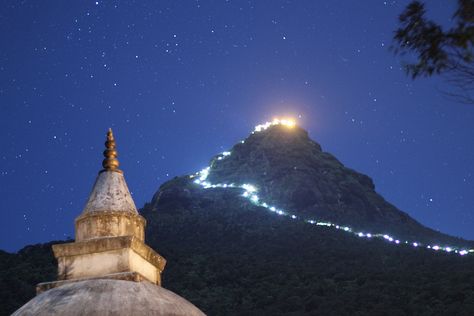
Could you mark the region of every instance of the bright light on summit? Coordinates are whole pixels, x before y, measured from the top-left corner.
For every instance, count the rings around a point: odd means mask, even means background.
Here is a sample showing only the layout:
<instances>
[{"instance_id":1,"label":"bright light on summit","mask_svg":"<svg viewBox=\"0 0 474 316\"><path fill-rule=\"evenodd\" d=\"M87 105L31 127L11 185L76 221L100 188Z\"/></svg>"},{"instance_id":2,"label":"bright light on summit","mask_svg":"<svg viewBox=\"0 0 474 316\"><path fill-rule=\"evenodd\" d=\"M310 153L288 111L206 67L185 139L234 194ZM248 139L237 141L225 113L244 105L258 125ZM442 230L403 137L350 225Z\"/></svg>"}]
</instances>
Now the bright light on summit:
<instances>
[{"instance_id":1,"label":"bright light on summit","mask_svg":"<svg viewBox=\"0 0 474 316\"><path fill-rule=\"evenodd\" d=\"M291 128L295 127L296 123L297 122L293 119L289 118L280 119L278 118L274 118L273 121L262 124L255 126L254 132L260 132L265 130L273 126L280 125L287 126L285 127Z\"/></svg>"}]
</instances>

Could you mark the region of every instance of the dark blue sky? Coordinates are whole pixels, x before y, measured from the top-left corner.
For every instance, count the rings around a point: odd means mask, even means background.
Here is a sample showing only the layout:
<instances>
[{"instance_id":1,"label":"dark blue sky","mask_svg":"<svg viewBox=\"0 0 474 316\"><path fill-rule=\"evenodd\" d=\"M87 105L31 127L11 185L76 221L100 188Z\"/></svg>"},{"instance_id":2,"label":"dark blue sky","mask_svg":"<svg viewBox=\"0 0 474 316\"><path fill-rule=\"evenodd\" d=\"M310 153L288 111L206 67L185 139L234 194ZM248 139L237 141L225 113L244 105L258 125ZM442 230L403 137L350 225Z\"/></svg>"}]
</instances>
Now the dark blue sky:
<instances>
[{"instance_id":1,"label":"dark blue sky","mask_svg":"<svg viewBox=\"0 0 474 316\"><path fill-rule=\"evenodd\" d=\"M474 239L473 192L474 157L473 136L474 106L462 105L446 99L439 91L446 86L438 79L411 81L400 68L400 60L389 51L398 15L409 1L224 1L16 1L2 1L0 9L0 183L1 214L0 249L16 250L25 245L73 236L74 218L82 211L101 163L106 130L113 126L123 170L138 207L149 201L160 184L174 176L198 171L206 166L211 156L230 147L249 133L255 125L277 116L293 115L316 141L348 166L373 177L378 191L388 200L426 225L457 236ZM455 4L441 0L429 2L428 8L447 25Z\"/></svg>"}]
</instances>

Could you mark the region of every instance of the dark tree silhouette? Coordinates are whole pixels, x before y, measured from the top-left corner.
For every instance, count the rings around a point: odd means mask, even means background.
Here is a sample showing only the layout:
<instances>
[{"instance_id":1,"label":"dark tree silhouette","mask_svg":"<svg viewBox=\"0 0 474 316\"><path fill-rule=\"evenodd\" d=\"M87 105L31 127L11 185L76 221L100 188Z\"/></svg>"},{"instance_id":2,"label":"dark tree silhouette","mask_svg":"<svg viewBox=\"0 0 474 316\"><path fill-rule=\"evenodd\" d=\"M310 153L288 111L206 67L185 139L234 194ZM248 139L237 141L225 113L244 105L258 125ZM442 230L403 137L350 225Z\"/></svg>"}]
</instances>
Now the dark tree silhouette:
<instances>
[{"instance_id":1,"label":"dark tree silhouette","mask_svg":"<svg viewBox=\"0 0 474 316\"><path fill-rule=\"evenodd\" d=\"M395 32L394 37L395 43L393 48L395 53L409 58L414 57L414 61L404 61L404 66L408 74L414 79L420 77L428 77L434 75L443 75L450 85L450 90L443 92L461 102L465 103L474 104L474 54L473 50L474 40L474 0L458 0L458 6L452 18L453 27L446 29L438 23L427 18L425 4L419 1L411 1L399 17L399 27Z\"/></svg>"}]
</instances>

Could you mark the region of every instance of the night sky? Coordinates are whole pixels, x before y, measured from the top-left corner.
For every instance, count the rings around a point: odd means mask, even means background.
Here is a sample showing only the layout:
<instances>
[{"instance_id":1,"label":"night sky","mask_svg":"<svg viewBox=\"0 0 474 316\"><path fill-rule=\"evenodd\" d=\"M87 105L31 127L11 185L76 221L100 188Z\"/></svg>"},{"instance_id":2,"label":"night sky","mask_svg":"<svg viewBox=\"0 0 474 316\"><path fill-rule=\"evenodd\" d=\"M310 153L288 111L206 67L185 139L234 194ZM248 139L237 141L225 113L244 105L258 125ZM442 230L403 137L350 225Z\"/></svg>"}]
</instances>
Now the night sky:
<instances>
[{"instance_id":1,"label":"night sky","mask_svg":"<svg viewBox=\"0 0 474 316\"><path fill-rule=\"evenodd\" d=\"M473 191L474 159L474 106L458 104L439 93L447 85L438 78L413 81L406 76L397 57L389 49L399 15L408 1L233 1L15 1L0 2L0 194L1 204L0 249L15 251L28 244L63 239L74 234L73 220L82 210L101 164L106 131L112 126L117 142L120 163L138 208L144 205L163 182L176 176L195 172L207 166L209 159L247 136L254 126L278 116L293 116L326 151L331 152L346 165L373 178L378 191L389 201L424 224L453 235L474 239ZM456 1L429 1L429 11L447 25Z\"/></svg>"}]
</instances>

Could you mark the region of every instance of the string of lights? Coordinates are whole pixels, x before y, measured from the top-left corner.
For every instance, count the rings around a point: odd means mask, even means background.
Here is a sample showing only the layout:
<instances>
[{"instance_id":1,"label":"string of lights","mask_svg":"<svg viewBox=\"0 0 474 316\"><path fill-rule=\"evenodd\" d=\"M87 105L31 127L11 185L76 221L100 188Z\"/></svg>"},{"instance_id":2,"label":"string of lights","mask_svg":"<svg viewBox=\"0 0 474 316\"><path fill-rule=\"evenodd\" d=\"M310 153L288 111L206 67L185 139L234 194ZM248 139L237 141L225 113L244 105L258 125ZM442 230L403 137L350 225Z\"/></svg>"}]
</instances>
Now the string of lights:
<instances>
[{"instance_id":1,"label":"string of lights","mask_svg":"<svg viewBox=\"0 0 474 316\"><path fill-rule=\"evenodd\" d=\"M309 219L298 216L289 211L268 204L262 200L258 194L258 188L254 185L247 183L243 184L227 183L212 183L207 180L210 172L211 167L207 167L189 177L194 179L194 183L205 189L220 188L238 188L243 190L242 196L250 201L254 205L265 208L269 211L278 215L290 218L293 220L299 220L311 225L327 227L351 234L361 238L371 239L374 238L385 240L387 242L395 245L404 244L411 246L415 248L422 247L435 251L441 251L449 253L454 253L463 256L470 254L474 254L474 249L464 249L452 246L445 246L424 244L420 242L414 241L401 240L387 234L373 233L364 232L356 230L348 226L340 225L331 222L319 221L315 219ZM291 119L274 119L273 121L262 124L256 126L252 134L263 131L273 126L280 125L292 128L296 125L295 121ZM227 151L218 155L216 159L220 161L230 156L231 152Z\"/></svg>"}]
</instances>

